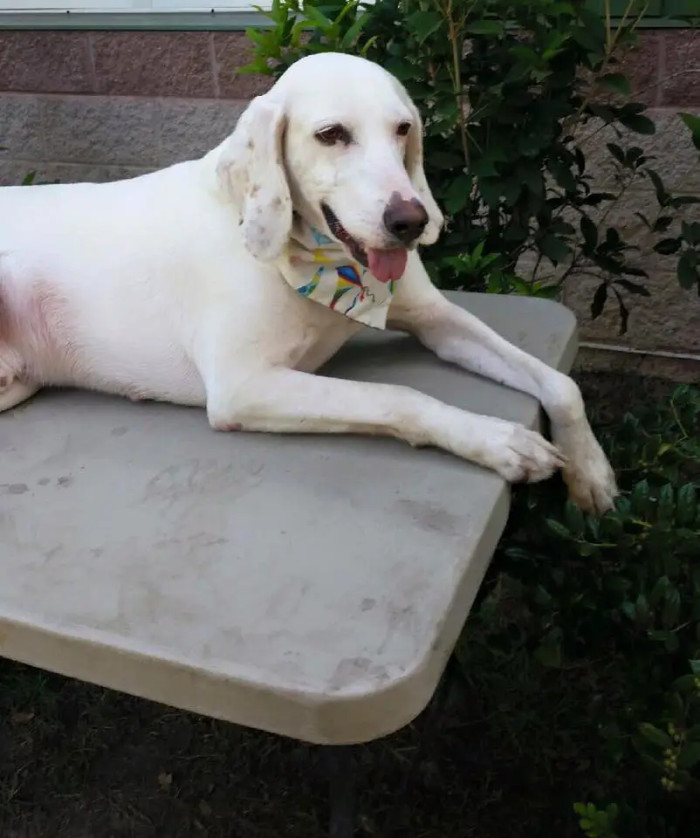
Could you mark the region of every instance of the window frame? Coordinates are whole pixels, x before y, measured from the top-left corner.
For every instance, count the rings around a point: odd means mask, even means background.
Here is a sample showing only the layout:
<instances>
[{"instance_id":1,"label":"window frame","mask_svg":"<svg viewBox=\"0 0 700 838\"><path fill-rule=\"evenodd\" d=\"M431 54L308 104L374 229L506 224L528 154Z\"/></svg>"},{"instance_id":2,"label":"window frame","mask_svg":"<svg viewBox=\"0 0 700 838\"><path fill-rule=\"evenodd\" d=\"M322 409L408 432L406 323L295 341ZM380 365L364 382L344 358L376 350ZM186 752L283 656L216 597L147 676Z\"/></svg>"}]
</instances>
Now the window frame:
<instances>
[{"instance_id":1,"label":"window frame","mask_svg":"<svg viewBox=\"0 0 700 838\"><path fill-rule=\"evenodd\" d=\"M1 10L3 0L0 0L0 30L142 30L165 31L215 31L220 30L241 31L250 28L267 28L272 24L264 15L254 9L255 5L263 6L266 0L227 0L240 8L220 10L208 10L207 6L216 4L201 2L202 10L185 10L193 4L187 0L149 0L162 5L161 9L146 8L115 11L99 11L89 8L89 0L85 0L85 10L61 10L59 0L49 0L58 8L27 10ZM647 16L640 28L688 28L686 23L672 16L680 14L685 0L651 0L659 10ZM594 8L602 9L604 0L589 0ZM627 0L620 0L616 3L622 10L627 6ZM114 0L114 2L128 4L131 0ZM621 13L614 9L618 20Z\"/></svg>"}]
</instances>

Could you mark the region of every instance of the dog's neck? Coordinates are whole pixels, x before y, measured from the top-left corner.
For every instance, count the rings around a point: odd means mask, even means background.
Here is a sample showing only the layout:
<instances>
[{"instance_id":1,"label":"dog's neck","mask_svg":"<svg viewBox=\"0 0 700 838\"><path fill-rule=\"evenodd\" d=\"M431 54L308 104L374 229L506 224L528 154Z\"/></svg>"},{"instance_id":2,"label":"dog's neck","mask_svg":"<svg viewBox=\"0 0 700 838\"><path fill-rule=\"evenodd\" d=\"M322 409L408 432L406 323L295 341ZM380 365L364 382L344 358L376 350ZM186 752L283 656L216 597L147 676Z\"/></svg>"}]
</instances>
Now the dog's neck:
<instances>
[{"instance_id":1,"label":"dog's neck","mask_svg":"<svg viewBox=\"0 0 700 838\"><path fill-rule=\"evenodd\" d=\"M292 229L286 250L281 260L280 269L285 281L299 294L340 314L369 326L381 329L385 328L388 310L395 290L395 281L384 283L375 278L367 269L347 255L341 244L328 237L295 213Z\"/></svg>"}]
</instances>

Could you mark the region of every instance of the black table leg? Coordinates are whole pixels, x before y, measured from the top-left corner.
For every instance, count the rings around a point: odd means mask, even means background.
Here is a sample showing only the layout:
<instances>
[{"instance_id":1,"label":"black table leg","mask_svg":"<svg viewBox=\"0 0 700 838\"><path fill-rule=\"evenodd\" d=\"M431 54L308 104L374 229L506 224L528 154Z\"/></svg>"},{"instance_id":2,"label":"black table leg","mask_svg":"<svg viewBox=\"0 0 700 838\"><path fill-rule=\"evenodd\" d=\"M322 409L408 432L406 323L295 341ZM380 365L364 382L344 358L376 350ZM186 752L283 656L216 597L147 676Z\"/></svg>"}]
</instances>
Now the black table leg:
<instances>
[{"instance_id":1,"label":"black table leg","mask_svg":"<svg viewBox=\"0 0 700 838\"><path fill-rule=\"evenodd\" d=\"M453 653L449 659L440 682L432 699L425 713L425 718L421 733L423 741L427 741L429 746L434 740L441 726L445 712L455 689L464 677L458 660Z\"/></svg>"},{"instance_id":2,"label":"black table leg","mask_svg":"<svg viewBox=\"0 0 700 838\"><path fill-rule=\"evenodd\" d=\"M357 818L356 805L356 748L352 746L325 746L323 750L329 777L330 797L330 815L329 838L354 838ZM457 683L463 678L458 661L453 655L449 660L440 683L422 721L418 746L404 776L404 790L407 790L411 778L418 764L434 744L451 694Z\"/></svg>"},{"instance_id":3,"label":"black table leg","mask_svg":"<svg viewBox=\"0 0 700 838\"><path fill-rule=\"evenodd\" d=\"M330 817L329 838L352 838L355 834L356 810L356 763L354 749L350 746L325 747L326 764L329 772L330 796Z\"/></svg>"},{"instance_id":4,"label":"black table leg","mask_svg":"<svg viewBox=\"0 0 700 838\"><path fill-rule=\"evenodd\" d=\"M413 755L409 762L405 772L402 785L404 794L406 794L420 763L427 758L433 755L437 737L439 733L449 701L458 683L464 681L460 665L454 653L449 659L441 679L430 703L426 709L422 718L418 722L418 743Z\"/></svg>"}]
</instances>

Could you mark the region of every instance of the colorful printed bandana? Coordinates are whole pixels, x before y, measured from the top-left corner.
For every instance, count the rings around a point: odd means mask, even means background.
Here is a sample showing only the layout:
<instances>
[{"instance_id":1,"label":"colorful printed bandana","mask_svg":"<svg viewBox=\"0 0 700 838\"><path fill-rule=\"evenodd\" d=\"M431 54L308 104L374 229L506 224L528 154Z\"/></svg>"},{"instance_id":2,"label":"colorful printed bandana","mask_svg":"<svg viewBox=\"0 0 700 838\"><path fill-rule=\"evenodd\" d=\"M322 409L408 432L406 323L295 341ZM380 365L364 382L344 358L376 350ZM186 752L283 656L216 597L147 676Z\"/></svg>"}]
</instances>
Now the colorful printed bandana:
<instances>
[{"instance_id":1,"label":"colorful printed bandana","mask_svg":"<svg viewBox=\"0 0 700 838\"><path fill-rule=\"evenodd\" d=\"M395 291L396 280L384 283L375 278L367 269L347 256L341 245L296 218L293 229L280 269L286 282L302 296L371 327L381 329L385 328L388 310Z\"/></svg>"}]
</instances>

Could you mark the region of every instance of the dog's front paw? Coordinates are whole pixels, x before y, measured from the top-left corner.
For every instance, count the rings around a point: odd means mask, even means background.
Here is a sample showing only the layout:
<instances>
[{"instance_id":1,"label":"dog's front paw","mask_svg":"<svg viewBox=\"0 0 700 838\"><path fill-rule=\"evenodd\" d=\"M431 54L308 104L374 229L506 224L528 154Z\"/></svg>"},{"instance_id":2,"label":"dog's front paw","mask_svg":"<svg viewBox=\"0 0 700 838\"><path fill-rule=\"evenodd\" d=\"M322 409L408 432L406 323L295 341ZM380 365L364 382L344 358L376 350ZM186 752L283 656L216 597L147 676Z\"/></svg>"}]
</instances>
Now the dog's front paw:
<instances>
[{"instance_id":1,"label":"dog's front paw","mask_svg":"<svg viewBox=\"0 0 700 838\"><path fill-rule=\"evenodd\" d=\"M537 482L551 477L554 472L565 465L565 459L557 447L549 442L538 433L516 424L504 423L505 427L502 430L502 438L498 440L498 445L492 449L493 455L491 466L503 477L510 482Z\"/></svg>"},{"instance_id":2,"label":"dog's front paw","mask_svg":"<svg viewBox=\"0 0 700 838\"><path fill-rule=\"evenodd\" d=\"M614 507L614 500L618 493L614 472L601 447L587 423L583 425L575 425L568 428L553 428L553 434L557 444L567 458L567 462L563 468L562 475L569 491L570 499L584 511L600 515Z\"/></svg>"}]
</instances>

